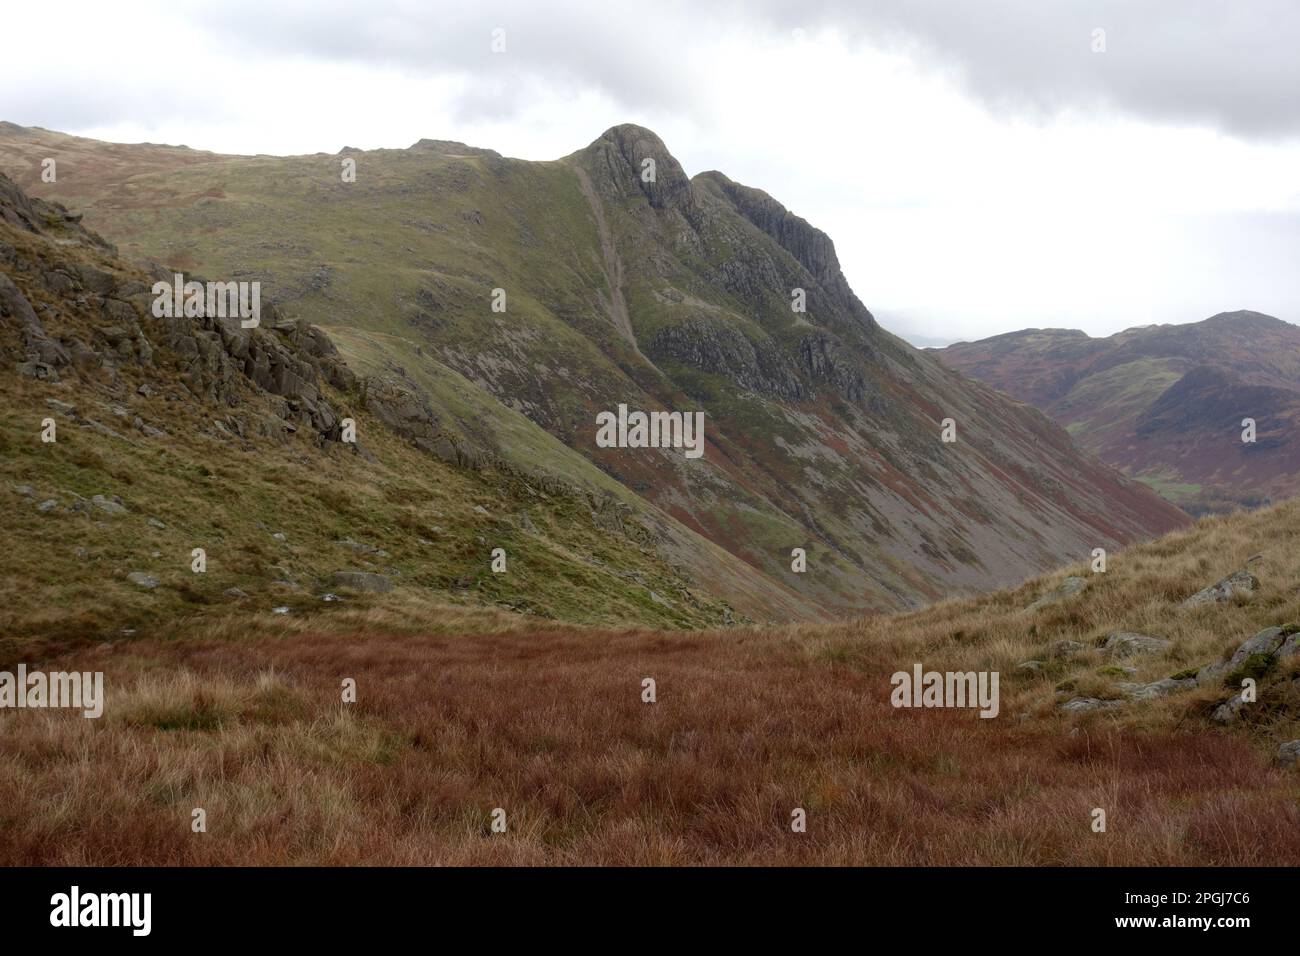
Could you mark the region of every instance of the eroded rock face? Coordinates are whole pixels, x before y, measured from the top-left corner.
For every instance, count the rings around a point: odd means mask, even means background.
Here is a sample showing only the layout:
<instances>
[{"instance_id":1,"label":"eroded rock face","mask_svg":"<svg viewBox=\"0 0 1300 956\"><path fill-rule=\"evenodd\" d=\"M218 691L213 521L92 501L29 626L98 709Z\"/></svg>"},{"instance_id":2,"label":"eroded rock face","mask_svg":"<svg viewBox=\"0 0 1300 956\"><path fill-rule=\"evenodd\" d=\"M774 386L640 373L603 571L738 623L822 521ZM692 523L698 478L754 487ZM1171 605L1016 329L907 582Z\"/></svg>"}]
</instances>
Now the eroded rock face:
<instances>
[{"instance_id":1,"label":"eroded rock face","mask_svg":"<svg viewBox=\"0 0 1300 956\"><path fill-rule=\"evenodd\" d=\"M628 123L609 129L589 148L594 155L596 168L602 174L596 179L600 187L627 196L639 188L654 209L672 208L681 211L689 220L698 218L698 208L689 178L659 137L646 129ZM645 177L647 158L654 161L653 181Z\"/></svg>"},{"instance_id":2,"label":"eroded rock face","mask_svg":"<svg viewBox=\"0 0 1300 956\"><path fill-rule=\"evenodd\" d=\"M61 243L67 254L20 260L14 247L0 243L0 261L13 267L19 282L0 271L0 320L18 329L20 353L16 356L19 373L53 382L66 375L116 378L118 369L128 364L174 370L185 388L197 398L216 405L239 407L249 386L282 400L271 404L284 426L262 430L266 434L281 434L286 430L308 429L324 441L338 438L340 414L321 393L324 382L345 392L355 384L355 378L322 330L283 316L272 302L264 303L259 328L243 329L239 320L210 317L154 317L152 281L173 282L173 274L157 266L143 279L105 254L113 249L61 206L30 198L0 173L0 219L26 231ZM92 325L89 336L56 339L18 283L41 292ZM136 430L160 436L163 432L141 420ZM45 304L46 318L63 314ZM242 435L242 424L235 422L232 431ZM205 281L202 277L187 275L184 280ZM105 427L87 418L87 427Z\"/></svg>"},{"instance_id":3,"label":"eroded rock face","mask_svg":"<svg viewBox=\"0 0 1300 956\"><path fill-rule=\"evenodd\" d=\"M699 318L661 329L649 344L648 353L657 363L669 359L712 373L724 375L737 384L761 394L772 395L791 400L800 400L808 396L809 390L785 356L768 338L752 341L737 327L729 323Z\"/></svg>"}]
</instances>

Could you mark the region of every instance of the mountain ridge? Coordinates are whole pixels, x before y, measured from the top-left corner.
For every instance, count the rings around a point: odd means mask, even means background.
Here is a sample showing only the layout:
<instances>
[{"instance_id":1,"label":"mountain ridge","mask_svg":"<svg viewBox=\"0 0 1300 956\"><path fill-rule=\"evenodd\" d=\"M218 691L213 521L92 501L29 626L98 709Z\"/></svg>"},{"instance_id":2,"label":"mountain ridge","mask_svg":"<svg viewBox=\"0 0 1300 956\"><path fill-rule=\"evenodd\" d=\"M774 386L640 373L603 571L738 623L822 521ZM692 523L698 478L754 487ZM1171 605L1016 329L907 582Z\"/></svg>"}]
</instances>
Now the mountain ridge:
<instances>
[{"instance_id":1,"label":"mountain ridge","mask_svg":"<svg viewBox=\"0 0 1300 956\"><path fill-rule=\"evenodd\" d=\"M1218 313L1197 323L1140 326L1100 338L1054 330L1028 329L930 351L946 363L1050 414L1090 450L1109 463L1151 484L1176 503L1196 513L1242 505L1254 506L1294 495L1300 488L1293 476L1300 465L1300 443L1294 427L1300 418L1300 327L1251 309ZM1256 420L1255 442L1241 441L1245 419Z\"/></svg>"},{"instance_id":2,"label":"mountain ridge","mask_svg":"<svg viewBox=\"0 0 1300 956\"><path fill-rule=\"evenodd\" d=\"M894 609L1018 580L1098 547L1113 547L1184 524L1184 515L1080 453L1049 420L955 375L882 329L843 278L831 239L764 193L711 172L688 177L656 134L620 125L569 156L541 163L426 148L357 152L357 183L343 183L319 157L184 157L169 168L161 152L51 136L0 135L0 166L31 178L32 158L49 149L77 159L66 191L128 252L211 274L260 277L279 307L323 327L362 376L398 367L421 389L419 400L444 419L456 420L457 378L492 398L476 404L476 428L497 455L519 456L522 426L507 440L496 422L507 406L654 506L744 561L756 578L829 613ZM622 403L646 409L699 408L707 413L705 456L688 467L678 454L595 447L594 415ZM790 572L794 547L807 548L812 574ZM951 416L959 425L955 447L940 442L941 422ZM494 287L508 296L505 314L488 309ZM796 289L807 296L804 313L791 308ZM65 188L37 182L30 188L53 195ZM646 159L655 161L652 181L641 179Z\"/></svg>"}]
</instances>

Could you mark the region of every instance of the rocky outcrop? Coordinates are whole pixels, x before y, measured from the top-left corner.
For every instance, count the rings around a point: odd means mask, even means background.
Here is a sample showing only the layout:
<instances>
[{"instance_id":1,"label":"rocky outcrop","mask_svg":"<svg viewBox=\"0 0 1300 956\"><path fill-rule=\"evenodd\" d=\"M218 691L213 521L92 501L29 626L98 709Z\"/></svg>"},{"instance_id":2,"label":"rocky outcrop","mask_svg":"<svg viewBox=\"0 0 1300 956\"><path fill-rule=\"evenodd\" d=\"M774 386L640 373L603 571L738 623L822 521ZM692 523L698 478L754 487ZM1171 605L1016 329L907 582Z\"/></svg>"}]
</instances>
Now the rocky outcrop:
<instances>
[{"instance_id":1,"label":"rocky outcrop","mask_svg":"<svg viewBox=\"0 0 1300 956\"><path fill-rule=\"evenodd\" d=\"M625 123L608 130L587 149L594 181L601 194L626 199L640 193L655 210L678 210L688 221L698 222L699 210L689 178L660 138L648 129ZM649 177L646 160L653 160L653 178Z\"/></svg>"},{"instance_id":2,"label":"rocky outcrop","mask_svg":"<svg viewBox=\"0 0 1300 956\"><path fill-rule=\"evenodd\" d=\"M249 389L267 396L279 424L261 423L263 434L276 435L305 428L323 441L338 438L341 415L321 391L325 383L347 392L355 378L321 329L285 317L272 302L264 303L259 328L243 329L239 320L204 316L154 317L152 282L173 282L173 273L156 266L143 277L103 253L112 248L59 206L30 198L0 174L0 220L56 242L40 256L20 256L14 246L0 240L0 261L13 276L0 272L0 320L18 330L17 371L29 377L57 382L62 375L115 380L124 364L175 372L177 379L196 399L233 409L242 405ZM36 309L20 285L60 305ZM47 321L59 318L60 337L49 334ZM141 421L135 427L146 434L163 432ZM245 428L242 419L233 420L236 434ZM203 277L187 275L184 280L204 282Z\"/></svg>"},{"instance_id":3,"label":"rocky outcrop","mask_svg":"<svg viewBox=\"0 0 1300 956\"><path fill-rule=\"evenodd\" d=\"M1300 740L1292 740L1281 744L1278 751L1277 758L1279 765L1285 768L1292 768L1300 765Z\"/></svg>"},{"instance_id":4,"label":"rocky outcrop","mask_svg":"<svg viewBox=\"0 0 1300 956\"><path fill-rule=\"evenodd\" d=\"M1188 609L1219 603L1227 602L1237 595L1250 595L1259 588L1259 580L1252 574L1243 569L1198 592L1182 602L1181 607Z\"/></svg>"},{"instance_id":5,"label":"rocky outcrop","mask_svg":"<svg viewBox=\"0 0 1300 956\"><path fill-rule=\"evenodd\" d=\"M1194 689L1197 685L1197 681L1193 678L1177 678L1169 677L1146 684L1130 683L1121 683L1116 686L1132 700L1137 701L1146 701L1170 695L1179 691Z\"/></svg>"},{"instance_id":6,"label":"rocky outcrop","mask_svg":"<svg viewBox=\"0 0 1300 956\"><path fill-rule=\"evenodd\" d=\"M1114 632L1109 634L1102 648L1114 657L1119 658L1141 655L1162 653L1174 645L1171 640L1130 632Z\"/></svg>"},{"instance_id":7,"label":"rocky outcrop","mask_svg":"<svg viewBox=\"0 0 1300 956\"><path fill-rule=\"evenodd\" d=\"M1059 602L1082 592L1088 585L1087 579L1076 576L1069 576L1060 585L1040 597L1028 606L1028 610L1036 610Z\"/></svg>"},{"instance_id":8,"label":"rocky outcrop","mask_svg":"<svg viewBox=\"0 0 1300 956\"><path fill-rule=\"evenodd\" d=\"M816 332L803 338L799 344L799 354L807 374L815 381L824 381L829 383L851 402L862 402L867 393L867 379L861 370L847 354L845 349L835 339L823 332Z\"/></svg>"},{"instance_id":9,"label":"rocky outcrop","mask_svg":"<svg viewBox=\"0 0 1300 956\"><path fill-rule=\"evenodd\" d=\"M782 352L766 337L754 342L733 324L699 318L660 330L649 344L648 355L657 362L672 360L710 373L723 375L741 387L762 394L790 400L800 400L808 397L810 390L796 374Z\"/></svg>"},{"instance_id":10,"label":"rocky outcrop","mask_svg":"<svg viewBox=\"0 0 1300 956\"><path fill-rule=\"evenodd\" d=\"M1060 705L1062 711L1069 713L1081 713L1109 709L1120 706L1122 702L1118 700L1107 700L1096 698L1075 697Z\"/></svg>"},{"instance_id":11,"label":"rocky outcrop","mask_svg":"<svg viewBox=\"0 0 1300 956\"><path fill-rule=\"evenodd\" d=\"M843 275L833 242L828 235L793 213L764 191L737 183L721 173L711 171L700 175L717 186L738 213L789 253L819 286L835 299L835 304L847 310L866 330L875 328L875 319L852 291Z\"/></svg>"},{"instance_id":12,"label":"rocky outcrop","mask_svg":"<svg viewBox=\"0 0 1300 956\"><path fill-rule=\"evenodd\" d=\"M384 575L372 572L354 571L335 571L332 576L332 582L336 587L376 593L386 593L394 589L391 580Z\"/></svg>"}]
</instances>

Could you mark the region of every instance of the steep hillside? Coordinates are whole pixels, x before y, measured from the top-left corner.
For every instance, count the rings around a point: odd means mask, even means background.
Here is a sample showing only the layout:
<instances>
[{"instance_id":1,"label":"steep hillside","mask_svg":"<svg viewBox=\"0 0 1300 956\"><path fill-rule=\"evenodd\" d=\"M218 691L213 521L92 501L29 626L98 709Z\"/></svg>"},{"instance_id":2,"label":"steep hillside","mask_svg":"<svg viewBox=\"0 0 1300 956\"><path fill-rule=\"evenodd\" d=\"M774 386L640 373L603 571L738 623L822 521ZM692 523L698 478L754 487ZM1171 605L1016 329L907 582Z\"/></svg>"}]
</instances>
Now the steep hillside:
<instances>
[{"instance_id":1,"label":"steep hillside","mask_svg":"<svg viewBox=\"0 0 1300 956\"><path fill-rule=\"evenodd\" d=\"M1100 340L1069 330L1026 330L933 351L944 362L1048 413L1083 446L1195 514L1240 505L1253 506L1296 495L1300 485L1300 327L1256 312L1223 313L1194 324L1135 328ZM1256 421L1256 441L1241 441L1245 417Z\"/></svg>"},{"instance_id":2,"label":"steep hillside","mask_svg":"<svg viewBox=\"0 0 1300 956\"><path fill-rule=\"evenodd\" d=\"M150 274L126 263L63 207L30 199L0 175L0 496L6 508L0 583L0 664L61 645L226 627L233 633L275 614L317 627L334 618L394 627L402 620L456 620L490 608L573 622L693 627L732 620L730 608L671 558L681 548L713 563L709 581L733 574L746 594L735 560L608 480L609 490L521 469L476 451L472 442L419 407L397 374L357 376L318 329L266 308L259 329L242 329L239 320L153 316ZM517 429L539 444L547 436L524 421ZM777 596L752 602L790 613ZM346 441L347 418L355 421L356 442ZM204 569L196 572L194 548L202 548ZM493 568L494 550L503 551L504 567Z\"/></svg>"},{"instance_id":3,"label":"steep hillside","mask_svg":"<svg viewBox=\"0 0 1300 956\"><path fill-rule=\"evenodd\" d=\"M424 140L407 149L292 157L232 157L151 146L118 146L9 126L0 131L0 164L45 197L69 197L128 253L222 278L259 279L283 313L319 324L359 374L397 377L439 421L455 422L466 441L517 466L565 475L581 460L745 563L754 587L785 606L764 608L735 594L736 580L708 580L708 562L684 542L674 559L740 610L770 616L909 607L954 593L1016 582L1033 572L1182 525L1185 515L1076 450L1069 437L1040 414L962 378L883 331L846 284L829 238L764 194L711 171L689 178L653 132L623 125L562 161L523 162L459 144ZM619 408L705 413L706 448L697 460L676 449L599 447L596 416ZM56 184L39 181L40 157L64 157ZM791 571L791 549L807 548L808 572ZM955 421L956 443L939 440L944 419ZM348 160L355 162L355 183L341 175ZM807 311L791 309L800 289Z\"/></svg>"}]
</instances>

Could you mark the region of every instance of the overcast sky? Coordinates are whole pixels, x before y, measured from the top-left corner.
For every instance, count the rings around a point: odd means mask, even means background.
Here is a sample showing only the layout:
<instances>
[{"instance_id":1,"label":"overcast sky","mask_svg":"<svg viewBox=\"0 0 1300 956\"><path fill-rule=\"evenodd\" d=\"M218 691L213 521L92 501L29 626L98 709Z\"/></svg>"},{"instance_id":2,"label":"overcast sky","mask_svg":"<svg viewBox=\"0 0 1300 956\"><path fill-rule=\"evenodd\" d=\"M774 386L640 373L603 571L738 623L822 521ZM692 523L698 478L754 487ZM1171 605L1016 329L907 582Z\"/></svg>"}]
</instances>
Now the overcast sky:
<instances>
[{"instance_id":1,"label":"overcast sky","mask_svg":"<svg viewBox=\"0 0 1300 956\"><path fill-rule=\"evenodd\" d=\"M850 284L887 327L922 345L971 339L1029 326L1075 327L1099 335L1146 323L1195 321L1217 312L1248 307L1300 324L1300 5L1290 0L752 0L746 3L595 0L443 3L438 0L159 2L64 1L7 5L5 54L0 59L0 119L114 141L179 143L225 152L298 153L406 146L423 137L460 140L526 159L552 159L579 149L615 123L635 122L656 130L690 175L711 168L764 190L832 236Z\"/></svg>"}]
</instances>

